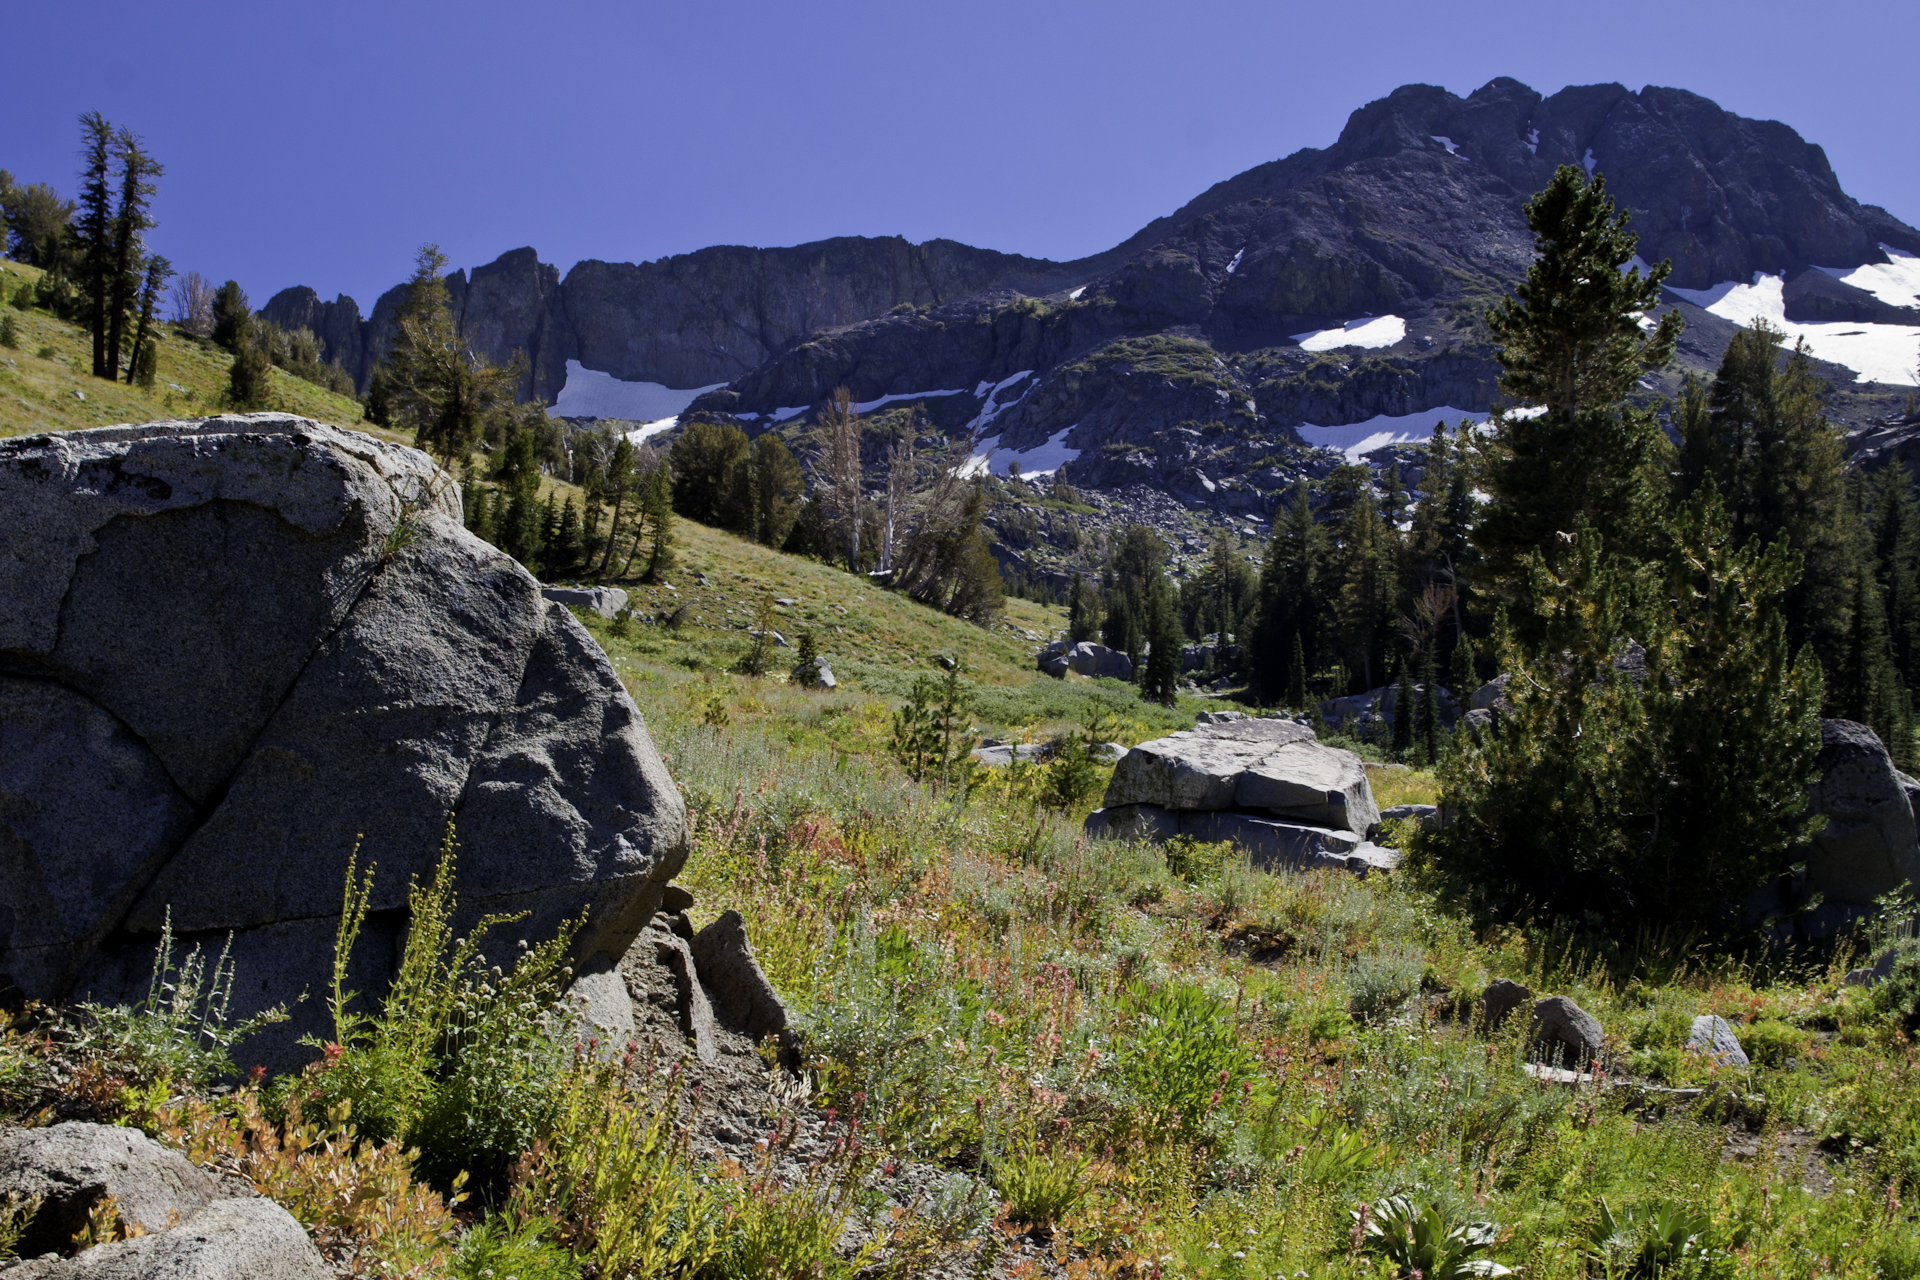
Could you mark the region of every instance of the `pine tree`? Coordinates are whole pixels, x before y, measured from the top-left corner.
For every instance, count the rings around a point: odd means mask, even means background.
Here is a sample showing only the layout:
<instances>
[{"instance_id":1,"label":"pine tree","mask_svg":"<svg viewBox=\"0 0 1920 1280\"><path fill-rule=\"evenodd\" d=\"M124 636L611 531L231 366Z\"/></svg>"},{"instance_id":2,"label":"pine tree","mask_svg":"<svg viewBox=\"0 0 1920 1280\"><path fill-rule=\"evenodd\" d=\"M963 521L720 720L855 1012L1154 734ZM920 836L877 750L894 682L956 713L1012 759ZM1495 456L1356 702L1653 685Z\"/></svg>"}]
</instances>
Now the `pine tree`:
<instances>
[{"instance_id":1,"label":"pine tree","mask_svg":"<svg viewBox=\"0 0 1920 1280\"><path fill-rule=\"evenodd\" d=\"M1282 517L1275 519L1254 595L1252 627L1241 645L1243 671L1258 699L1270 703L1289 695L1281 680L1293 648L1313 648L1324 623L1325 608L1319 593L1320 576L1326 556L1326 533L1313 517L1309 486L1304 478L1297 481Z\"/></svg>"},{"instance_id":2,"label":"pine tree","mask_svg":"<svg viewBox=\"0 0 1920 1280\"><path fill-rule=\"evenodd\" d=\"M861 501L862 488L861 423L853 408L847 387L835 387L819 413L816 434L819 466L823 482L820 498L826 503L826 511L837 532L848 570L859 572L862 524Z\"/></svg>"},{"instance_id":3,"label":"pine tree","mask_svg":"<svg viewBox=\"0 0 1920 1280\"><path fill-rule=\"evenodd\" d=\"M675 513L671 483L666 466L662 464L654 467L641 481L640 510L635 542L636 553L643 544L648 552L642 579L649 583L661 583L672 567L673 525Z\"/></svg>"},{"instance_id":4,"label":"pine tree","mask_svg":"<svg viewBox=\"0 0 1920 1280\"><path fill-rule=\"evenodd\" d=\"M1334 589L1333 610L1341 648L1361 679L1361 688L1372 688L1375 675L1381 672L1397 586L1394 569L1396 542L1392 529L1379 515L1370 489L1362 485L1352 497L1331 556Z\"/></svg>"},{"instance_id":5,"label":"pine tree","mask_svg":"<svg viewBox=\"0 0 1920 1280\"><path fill-rule=\"evenodd\" d=\"M363 413L367 421L382 426L391 426L391 403L384 363L376 363L369 375L368 388L365 398Z\"/></svg>"},{"instance_id":6,"label":"pine tree","mask_svg":"<svg viewBox=\"0 0 1920 1280\"><path fill-rule=\"evenodd\" d=\"M1819 749L1820 670L1809 649L1790 662L1781 601L1799 566L1786 543L1736 545L1715 491L1708 486L1676 514L1664 587L1650 591L1639 565L1604 553L1598 532L1583 529L1555 572L1536 554L1529 574L1542 640L1527 650L1501 625L1500 667L1514 674L1499 731L1442 758L1442 803L1453 815L1446 829L1421 835L1424 852L1476 902L1479 911L1496 915L1525 908L1641 925L1662 922L1713 927L1723 909L1782 872L1812 826L1804 801ZM1640 685L1613 664L1621 643L1638 628L1646 648L1646 679Z\"/></svg>"},{"instance_id":7,"label":"pine tree","mask_svg":"<svg viewBox=\"0 0 1920 1280\"><path fill-rule=\"evenodd\" d=\"M251 329L251 315L248 298L236 281L228 280L216 290L213 302L213 327L211 339L215 344L236 353L245 345Z\"/></svg>"},{"instance_id":8,"label":"pine tree","mask_svg":"<svg viewBox=\"0 0 1920 1280\"><path fill-rule=\"evenodd\" d=\"M18 331L14 317L10 314L0 314L0 347L11 349L18 349Z\"/></svg>"},{"instance_id":9,"label":"pine tree","mask_svg":"<svg viewBox=\"0 0 1920 1280\"><path fill-rule=\"evenodd\" d=\"M1410 753L1414 740L1414 728L1416 716L1414 681L1409 663L1402 661L1397 664L1399 669L1391 734L1391 747L1396 756L1404 760Z\"/></svg>"},{"instance_id":10,"label":"pine tree","mask_svg":"<svg viewBox=\"0 0 1920 1280\"><path fill-rule=\"evenodd\" d=\"M257 410L267 406L270 394L272 371L271 362L262 347L252 339L249 327L243 327L240 331L230 370L226 399L231 407L244 411Z\"/></svg>"},{"instance_id":11,"label":"pine tree","mask_svg":"<svg viewBox=\"0 0 1920 1280\"><path fill-rule=\"evenodd\" d=\"M578 574L584 553L579 504L573 496L569 496L562 509L553 538L549 545L549 566L556 576L574 577Z\"/></svg>"},{"instance_id":12,"label":"pine tree","mask_svg":"<svg viewBox=\"0 0 1920 1280\"><path fill-rule=\"evenodd\" d=\"M85 315L92 339L92 370L95 377L105 377L110 293L113 267L111 162L114 135L112 127L97 110L80 116L84 139L82 183L75 232L78 240L80 281L84 299Z\"/></svg>"},{"instance_id":13,"label":"pine tree","mask_svg":"<svg viewBox=\"0 0 1920 1280\"><path fill-rule=\"evenodd\" d=\"M139 297L144 266L142 236L155 225L151 212L151 200L157 189L152 180L164 174L161 164L146 153L139 138L123 127L116 135L114 146L121 179L119 206L113 219L104 374L110 380L117 378L122 350L126 349L128 330Z\"/></svg>"},{"instance_id":14,"label":"pine tree","mask_svg":"<svg viewBox=\"0 0 1920 1280\"><path fill-rule=\"evenodd\" d=\"M509 436L494 473L505 500L504 509L496 518L496 544L525 567L538 564L542 548L542 528L538 492L540 476L532 432L517 428Z\"/></svg>"},{"instance_id":15,"label":"pine tree","mask_svg":"<svg viewBox=\"0 0 1920 1280\"><path fill-rule=\"evenodd\" d=\"M1733 336L1709 389L1688 385L1676 415L1681 434L1680 479L1682 497L1697 492L1709 477L1715 482L1739 543L1755 537L1764 545L1784 536L1805 565L1799 582L1789 591L1785 607L1790 645L1812 643L1826 666L1838 660L1847 605L1842 590L1849 573L1841 440L1822 413L1820 398L1822 388L1802 343L1782 361L1778 333L1763 322Z\"/></svg>"},{"instance_id":16,"label":"pine tree","mask_svg":"<svg viewBox=\"0 0 1920 1280\"><path fill-rule=\"evenodd\" d=\"M1550 183L1524 209L1539 253L1524 282L1486 319L1501 347L1501 394L1511 406L1527 406L1532 416L1509 412L1496 417L1497 433L1484 447L1484 485L1493 500L1483 512L1474 535L1502 596L1526 602L1529 555L1586 526L1597 531L1609 552L1648 555L1660 493L1656 470L1666 444L1652 412L1626 404L1638 378L1669 363L1683 322L1670 311L1648 333L1639 318L1660 306L1660 284L1670 272L1670 264L1624 271L1638 244L1597 175L1589 182L1578 168L1561 166ZM1529 608L1516 613L1515 626L1529 635L1540 630Z\"/></svg>"},{"instance_id":17,"label":"pine tree","mask_svg":"<svg viewBox=\"0 0 1920 1280\"><path fill-rule=\"evenodd\" d=\"M1432 764L1439 756L1439 722L1437 702L1438 687L1433 650L1430 646L1422 650L1420 664L1419 713L1414 728L1423 763Z\"/></svg>"},{"instance_id":18,"label":"pine tree","mask_svg":"<svg viewBox=\"0 0 1920 1280\"><path fill-rule=\"evenodd\" d=\"M385 360L387 411L392 428L413 432L417 446L449 461L466 457L491 423L506 431L505 419L511 415L524 368L523 356L504 366L494 366L468 348L453 322L444 278L446 258L437 245L429 243L417 250L415 269L394 324L393 342Z\"/></svg>"},{"instance_id":19,"label":"pine tree","mask_svg":"<svg viewBox=\"0 0 1920 1280\"><path fill-rule=\"evenodd\" d=\"M1163 573L1157 569L1145 592L1145 625L1148 650L1141 697L1170 707L1175 705L1181 661L1183 639L1173 592Z\"/></svg>"},{"instance_id":20,"label":"pine tree","mask_svg":"<svg viewBox=\"0 0 1920 1280\"><path fill-rule=\"evenodd\" d=\"M1879 473L1873 491L1873 536L1878 581L1881 587L1894 661L1909 689L1920 682L1920 590L1920 505L1915 502L1910 474L1904 464L1896 458Z\"/></svg>"},{"instance_id":21,"label":"pine tree","mask_svg":"<svg viewBox=\"0 0 1920 1280\"><path fill-rule=\"evenodd\" d=\"M1304 711L1308 708L1307 669L1305 653L1298 632L1293 637L1291 658L1288 665L1288 678L1286 698L1286 705L1296 711Z\"/></svg>"},{"instance_id":22,"label":"pine tree","mask_svg":"<svg viewBox=\"0 0 1920 1280\"><path fill-rule=\"evenodd\" d=\"M1067 641L1070 646L1089 639L1099 633L1099 603L1097 594L1077 572L1072 579L1069 594Z\"/></svg>"},{"instance_id":23,"label":"pine tree","mask_svg":"<svg viewBox=\"0 0 1920 1280\"><path fill-rule=\"evenodd\" d=\"M152 325L160 291L171 272L170 260L158 255L149 255L146 261L145 275L139 298L138 317L133 342L134 359L129 361L128 376L129 385L138 380L142 386L152 386L157 365L157 346L151 340ZM150 345L153 349L149 356Z\"/></svg>"},{"instance_id":24,"label":"pine tree","mask_svg":"<svg viewBox=\"0 0 1920 1280\"><path fill-rule=\"evenodd\" d=\"M1482 686L1476 669L1474 648L1470 638L1462 634L1457 640L1452 654L1449 681L1457 712L1465 714L1469 699Z\"/></svg>"},{"instance_id":25,"label":"pine tree","mask_svg":"<svg viewBox=\"0 0 1920 1280\"><path fill-rule=\"evenodd\" d=\"M800 466L787 447L778 437L768 433L755 438L751 446L752 508L753 534L762 545L777 548L784 544L797 518L804 495L804 476Z\"/></svg>"},{"instance_id":26,"label":"pine tree","mask_svg":"<svg viewBox=\"0 0 1920 1280\"><path fill-rule=\"evenodd\" d=\"M611 572L613 555L620 530L620 524L626 499L630 496L635 478L633 473L634 449L631 441L623 436L616 445L610 457L605 480L606 490L614 499L607 539L600 560L599 577L606 578Z\"/></svg>"}]
</instances>

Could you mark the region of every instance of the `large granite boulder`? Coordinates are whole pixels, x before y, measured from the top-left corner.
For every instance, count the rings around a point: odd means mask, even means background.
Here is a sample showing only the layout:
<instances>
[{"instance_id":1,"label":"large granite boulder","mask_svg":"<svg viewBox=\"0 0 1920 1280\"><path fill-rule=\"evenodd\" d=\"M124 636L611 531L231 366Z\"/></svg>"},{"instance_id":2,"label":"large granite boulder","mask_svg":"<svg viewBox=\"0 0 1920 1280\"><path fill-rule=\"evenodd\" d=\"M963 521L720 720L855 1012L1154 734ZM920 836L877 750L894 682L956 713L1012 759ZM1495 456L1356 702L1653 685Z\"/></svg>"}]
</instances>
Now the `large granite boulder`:
<instances>
[{"instance_id":1,"label":"large granite boulder","mask_svg":"<svg viewBox=\"0 0 1920 1280\"><path fill-rule=\"evenodd\" d=\"M1338 866L1359 872L1394 867L1399 855L1369 843L1380 818L1363 766L1354 754L1320 745L1310 728L1288 719L1250 719L1232 712L1207 715L1195 728L1138 745L1119 759L1100 808L1088 817L1084 830L1092 838L1164 840L1179 835L1209 842L1230 841L1245 849L1253 866L1268 869Z\"/></svg>"},{"instance_id":2,"label":"large granite boulder","mask_svg":"<svg viewBox=\"0 0 1920 1280\"><path fill-rule=\"evenodd\" d=\"M1138 745L1119 761L1103 802L1105 806L1150 805L1177 810L1247 809L1366 834L1380 819L1364 769L1355 754L1321 745L1310 728L1285 719L1249 719L1204 725Z\"/></svg>"},{"instance_id":3,"label":"large granite boulder","mask_svg":"<svg viewBox=\"0 0 1920 1280\"><path fill-rule=\"evenodd\" d=\"M1822 748L1817 761L1821 779L1810 790L1810 809L1827 817L1825 828L1814 836L1807 858L1806 888L1835 903L1868 904L1880 895L1920 881L1920 840L1916 834L1914 804L1920 783L1895 769L1887 751L1872 729L1849 720L1822 720Z\"/></svg>"},{"instance_id":4,"label":"large granite boulder","mask_svg":"<svg viewBox=\"0 0 1920 1280\"><path fill-rule=\"evenodd\" d=\"M188 1219L223 1195L216 1181L172 1148L160 1145L139 1129L70 1121L46 1127L0 1133L0 1201L37 1202L39 1206L19 1239L16 1252L27 1257L66 1248L106 1198L114 1200L120 1222L139 1232L157 1232Z\"/></svg>"},{"instance_id":5,"label":"large granite boulder","mask_svg":"<svg viewBox=\"0 0 1920 1280\"><path fill-rule=\"evenodd\" d=\"M336 1275L297 1220L273 1200L251 1196L219 1199L183 1223L158 1231L88 1248L70 1259L51 1254L18 1264L5 1272L9 1280L327 1280Z\"/></svg>"},{"instance_id":6,"label":"large granite boulder","mask_svg":"<svg viewBox=\"0 0 1920 1280\"><path fill-rule=\"evenodd\" d=\"M1133 674L1133 664L1127 655L1091 641L1082 641L1073 645L1066 654L1069 669L1076 673L1093 678L1104 677L1130 681Z\"/></svg>"},{"instance_id":7,"label":"large granite boulder","mask_svg":"<svg viewBox=\"0 0 1920 1280\"><path fill-rule=\"evenodd\" d=\"M0 442L0 871L0 984L35 998L123 1002L145 994L155 938L167 919L187 943L233 936L238 1015L324 990L349 857L378 867L352 985L376 994L390 975L412 876L430 872L450 816L457 832L461 913L529 912L514 936L538 937L587 912L576 954L617 959L649 918L687 849L685 808L606 657L566 608L547 600L522 566L462 528L458 487L422 453L302 419L258 414L18 438ZM321 1001L310 998L271 1040L242 1050L252 1060L287 1066L297 1034L322 1026Z\"/></svg>"}]
</instances>

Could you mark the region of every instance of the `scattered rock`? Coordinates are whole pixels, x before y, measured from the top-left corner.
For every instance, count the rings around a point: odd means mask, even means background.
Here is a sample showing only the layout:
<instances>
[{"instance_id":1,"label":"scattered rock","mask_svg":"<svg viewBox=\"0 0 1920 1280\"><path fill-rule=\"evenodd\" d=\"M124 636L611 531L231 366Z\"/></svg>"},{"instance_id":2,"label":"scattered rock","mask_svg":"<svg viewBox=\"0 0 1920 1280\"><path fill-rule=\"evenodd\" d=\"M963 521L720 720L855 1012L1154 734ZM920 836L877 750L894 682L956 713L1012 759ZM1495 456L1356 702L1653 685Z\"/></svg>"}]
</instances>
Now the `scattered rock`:
<instances>
[{"instance_id":1,"label":"scattered rock","mask_svg":"<svg viewBox=\"0 0 1920 1280\"><path fill-rule=\"evenodd\" d=\"M785 607L797 607L803 602L796 598L786 598L776 597L773 601L774 604Z\"/></svg>"},{"instance_id":2,"label":"scattered rock","mask_svg":"<svg viewBox=\"0 0 1920 1280\"><path fill-rule=\"evenodd\" d=\"M1693 1018L1685 1047L1688 1051L1709 1055L1722 1065L1745 1067L1749 1065L1749 1060L1731 1026L1723 1019L1714 1015L1701 1015Z\"/></svg>"},{"instance_id":3,"label":"scattered rock","mask_svg":"<svg viewBox=\"0 0 1920 1280\"><path fill-rule=\"evenodd\" d=\"M1551 1062L1579 1065L1599 1059L1603 1046L1603 1030L1600 1023L1566 996L1550 996L1535 1003L1532 1016L1531 1033L1535 1049Z\"/></svg>"},{"instance_id":4,"label":"scattered rock","mask_svg":"<svg viewBox=\"0 0 1920 1280\"><path fill-rule=\"evenodd\" d=\"M530 911L521 934L535 940L587 912L573 960L622 955L686 856L686 809L610 662L577 620L514 561L463 529L457 485L422 453L303 419L260 414L22 437L0 442L0 602L0 801L14 838L0 923L0 975L31 999L128 1003L145 995L156 937L168 917L183 947L233 936L235 1017L326 990L348 857L379 867L352 984L376 991L391 977L409 876L430 874L449 813L461 840L458 928L483 913ZM325 1029L324 1001L311 999L239 1052L242 1063L289 1069L308 1059L296 1038Z\"/></svg>"},{"instance_id":5,"label":"scattered rock","mask_svg":"<svg viewBox=\"0 0 1920 1280\"><path fill-rule=\"evenodd\" d=\"M804 663L793 668L791 675L792 681L805 687L813 688L832 689L837 687L837 681L825 657L816 657L809 663Z\"/></svg>"},{"instance_id":6,"label":"scattered rock","mask_svg":"<svg viewBox=\"0 0 1920 1280\"><path fill-rule=\"evenodd\" d=\"M714 1005L756 1043L787 1028L787 1012L754 957L746 936L744 920L739 911L729 909L695 935L690 949L701 979Z\"/></svg>"},{"instance_id":7,"label":"scattered rock","mask_svg":"<svg viewBox=\"0 0 1920 1280\"><path fill-rule=\"evenodd\" d=\"M89 1213L107 1196L115 1200L121 1220L145 1232L159 1232L188 1220L221 1196L216 1182L178 1152L154 1142L138 1129L72 1121L39 1129L16 1130L0 1135L0 1202L10 1195L39 1200L41 1205L16 1247L16 1253L27 1257L68 1247L75 1234L86 1227Z\"/></svg>"},{"instance_id":8,"label":"scattered rock","mask_svg":"<svg viewBox=\"0 0 1920 1280\"><path fill-rule=\"evenodd\" d=\"M1483 994L1481 1003L1484 1018L1489 1029L1497 1029L1516 1010L1534 999L1534 993L1525 985L1506 978L1496 978L1488 986Z\"/></svg>"},{"instance_id":9,"label":"scattered rock","mask_svg":"<svg viewBox=\"0 0 1920 1280\"><path fill-rule=\"evenodd\" d=\"M1426 804L1406 804L1391 807L1380 812L1380 821L1384 823L1398 821L1413 820L1424 830L1440 829L1443 825L1438 807Z\"/></svg>"},{"instance_id":10,"label":"scattered rock","mask_svg":"<svg viewBox=\"0 0 1920 1280\"><path fill-rule=\"evenodd\" d=\"M86 401L87 397L85 393L79 389L75 389L70 393L74 399L82 402Z\"/></svg>"},{"instance_id":11,"label":"scattered rock","mask_svg":"<svg viewBox=\"0 0 1920 1280\"><path fill-rule=\"evenodd\" d=\"M1510 705L1506 696L1506 690L1511 681L1511 674L1503 673L1474 692L1469 699L1469 710L1484 710L1503 711L1510 710Z\"/></svg>"},{"instance_id":12,"label":"scattered rock","mask_svg":"<svg viewBox=\"0 0 1920 1280\"><path fill-rule=\"evenodd\" d=\"M663 887L660 907L660 911L667 914L677 914L688 910L693 906L695 899L692 892L677 884L668 884Z\"/></svg>"},{"instance_id":13,"label":"scattered rock","mask_svg":"<svg viewBox=\"0 0 1920 1280\"><path fill-rule=\"evenodd\" d=\"M624 589L609 587L585 588L544 586L541 592L544 598L565 605L590 611L605 619L612 620L621 610L629 607L629 595Z\"/></svg>"},{"instance_id":14,"label":"scattered rock","mask_svg":"<svg viewBox=\"0 0 1920 1280\"><path fill-rule=\"evenodd\" d=\"M1853 969L1846 974L1844 980L1845 984L1855 986L1870 987L1887 978L1891 974L1898 952L1898 948L1889 948L1881 953L1870 966Z\"/></svg>"},{"instance_id":15,"label":"scattered rock","mask_svg":"<svg viewBox=\"0 0 1920 1280\"><path fill-rule=\"evenodd\" d=\"M1196 723L1202 725L1231 723L1244 720L1249 718L1245 712L1234 710L1224 711L1202 711L1196 717Z\"/></svg>"},{"instance_id":16,"label":"scattered rock","mask_svg":"<svg viewBox=\"0 0 1920 1280\"><path fill-rule=\"evenodd\" d=\"M1920 839L1916 838L1914 802L1920 783L1896 770L1884 746L1870 727L1845 720L1822 720L1822 749L1817 760L1821 780L1810 789L1810 810L1827 816L1826 827L1814 836L1806 861L1806 890L1820 893L1832 904L1870 904L1881 895L1920 881Z\"/></svg>"},{"instance_id":17,"label":"scattered rock","mask_svg":"<svg viewBox=\"0 0 1920 1280\"><path fill-rule=\"evenodd\" d=\"M941 669L950 671L955 670L958 662L951 656L943 653L932 655L932 659Z\"/></svg>"},{"instance_id":18,"label":"scattered rock","mask_svg":"<svg viewBox=\"0 0 1920 1280\"><path fill-rule=\"evenodd\" d=\"M1082 641L1072 646L1067 653L1068 667L1076 673L1093 678L1103 677L1130 681L1133 676L1133 664L1127 655L1090 641Z\"/></svg>"},{"instance_id":19,"label":"scattered rock","mask_svg":"<svg viewBox=\"0 0 1920 1280\"><path fill-rule=\"evenodd\" d=\"M248 1197L219 1199L181 1225L128 1240L95 1246L70 1259L43 1257L19 1264L5 1273L9 1280L330 1280L334 1273L299 1223L285 1209L267 1198Z\"/></svg>"}]
</instances>

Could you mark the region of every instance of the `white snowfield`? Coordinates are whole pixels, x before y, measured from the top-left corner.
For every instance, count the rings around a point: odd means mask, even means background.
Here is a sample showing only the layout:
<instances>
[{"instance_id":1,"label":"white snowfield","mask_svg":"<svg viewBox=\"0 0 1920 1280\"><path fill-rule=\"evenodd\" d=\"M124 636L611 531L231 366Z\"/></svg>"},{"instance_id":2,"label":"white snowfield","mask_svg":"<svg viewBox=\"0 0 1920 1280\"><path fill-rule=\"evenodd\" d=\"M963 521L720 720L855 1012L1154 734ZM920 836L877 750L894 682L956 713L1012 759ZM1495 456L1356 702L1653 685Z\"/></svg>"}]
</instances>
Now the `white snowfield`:
<instances>
[{"instance_id":1,"label":"white snowfield","mask_svg":"<svg viewBox=\"0 0 1920 1280\"><path fill-rule=\"evenodd\" d=\"M1793 322L1784 317L1783 278L1756 272L1752 284L1726 282L1701 291L1668 287L1668 291L1715 315L1747 328L1763 319L1785 335L1785 346L1803 338L1811 356L1854 370L1858 382L1913 386L1920 384L1920 327L1875 323L1825 322ZM1883 246L1893 261L1852 268L1820 268L1828 274L1869 291L1892 305L1911 306L1920 300L1920 259Z\"/></svg>"},{"instance_id":2,"label":"white snowfield","mask_svg":"<svg viewBox=\"0 0 1920 1280\"><path fill-rule=\"evenodd\" d=\"M1407 330L1405 319L1393 315L1369 316L1351 321L1340 327L1291 335L1303 350L1323 352L1345 347L1380 348L1395 345L1405 338Z\"/></svg>"},{"instance_id":3,"label":"white snowfield","mask_svg":"<svg viewBox=\"0 0 1920 1280\"><path fill-rule=\"evenodd\" d=\"M999 448L999 434L975 440L969 459L960 466L959 474L968 477L986 474L1009 475L1017 463L1020 475L1029 477L1050 474L1080 455L1080 450L1066 446L1064 440L1074 427L1069 427L1054 434L1044 443L1026 451Z\"/></svg>"},{"instance_id":4,"label":"white snowfield","mask_svg":"<svg viewBox=\"0 0 1920 1280\"><path fill-rule=\"evenodd\" d=\"M1349 463L1359 463L1367 452L1390 445L1421 442L1430 439L1436 426L1444 422L1455 423L1463 419L1483 424L1490 416L1484 411L1467 411L1444 406L1406 415L1381 415L1362 422L1325 427L1305 423L1297 428L1300 435L1309 445L1342 451Z\"/></svg>"},{"instance_id":5,"label":"white snowfield","mask_svg":"<svg viewBox=\"0 0 1920 1280\"><path fill-rule=\"evenodd\" d=\"M651 424L677 416L698 396L721 387L724 383L689 389L675 389L656 382L620 380L607 373L586 369L578 360L568 360L566 382L555 402L547 411L550 417L597 418L626 420Z\"/></svg>"}]
</instances>

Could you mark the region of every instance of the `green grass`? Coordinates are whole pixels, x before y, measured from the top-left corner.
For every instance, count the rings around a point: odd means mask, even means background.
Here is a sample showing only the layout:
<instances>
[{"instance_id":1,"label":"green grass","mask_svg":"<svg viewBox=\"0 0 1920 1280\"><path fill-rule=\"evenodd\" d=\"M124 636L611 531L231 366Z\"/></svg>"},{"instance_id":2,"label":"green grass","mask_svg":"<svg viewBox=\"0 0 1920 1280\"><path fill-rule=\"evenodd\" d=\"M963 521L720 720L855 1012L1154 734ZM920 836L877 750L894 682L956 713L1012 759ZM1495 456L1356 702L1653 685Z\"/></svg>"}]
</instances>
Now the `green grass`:
<instances>
[{"instance_id":1,"label":"green grass","mask_svg":"<svg viewBox=\"0 0 1920 1280\"><path fill-rule=\"evenodd\" d=\"M174 418L198 417L223 412L231 355L211 343L180 334L167 325L156 325L160 361L152 389L92 377L90 336L82 329L39 309L15 310L9 301L22 281L38 281L39 270L16 263L0 263L0 287L18 331L18 349L0 349L0 437ZM362 427L359 402L327 391L278 369L272 369L269 407L325 422ZM50 358L37 354L51 348Z\"/></svg>"},{"instance_id":2,"label":"green grass","mask_svg":"<svg viewBox=\"0 0 1920 1280\"><path fill-rule=\"evenodd\" d=\"M886 1152L983 1172L1018 1201L1016 1216L1050 1220L1061 1254L1087 1274L1215 1276L1394 1274L1352 1259L1352 1207L1402 1194L1450 1222L1491 1220L1500 1227L1490 1256L1533 1277L1590 1275L1579 1253L1605 1202L1642 1223L1663 1204L1692 1208L1732 1258L1689 1274L1920 1275L1920 1235L1907 1204L1920 1188L1920 1059L1899 1029L1839 979L1849 957L1789 969L1714 955L1656 931L1617 939L1517 926L1478 936L1412 877L1274 876L1251 871L1232 851L1183 853L1178 876L1155 848L1084 843L1077 819L1033 808L1028 792L999 778L960 804L909 782L885 756L886 713L904 675L853 667L863 687L824 694L684 669L615 640L615 656L694 811L694 854L685 875L704 918L732 905L746 913L756 949L805 1033L817 1105L863 1105ZM1467 1017L1480 990L1496 975L1574 999L1605 1024L1616 1073L1665 1087L1706 1088L1699 1104L1637 1105L1633 1091L1548 1088L1524 1075L1520 1019L1491 1039ZM1723 1070L1679 1048L1698 1013L1727 1017L1756 1053L1752 1070ZM1433 799L1431 774L1373 765L1382 803ZM1010 685L998 690L1035 719L1060 715L1061 686ZM728 710L724 727L702 718L713 698Z\"/></svg>"}]
</instances>

